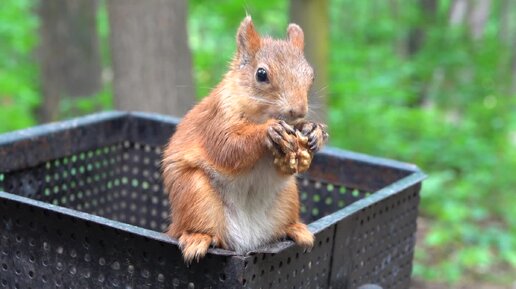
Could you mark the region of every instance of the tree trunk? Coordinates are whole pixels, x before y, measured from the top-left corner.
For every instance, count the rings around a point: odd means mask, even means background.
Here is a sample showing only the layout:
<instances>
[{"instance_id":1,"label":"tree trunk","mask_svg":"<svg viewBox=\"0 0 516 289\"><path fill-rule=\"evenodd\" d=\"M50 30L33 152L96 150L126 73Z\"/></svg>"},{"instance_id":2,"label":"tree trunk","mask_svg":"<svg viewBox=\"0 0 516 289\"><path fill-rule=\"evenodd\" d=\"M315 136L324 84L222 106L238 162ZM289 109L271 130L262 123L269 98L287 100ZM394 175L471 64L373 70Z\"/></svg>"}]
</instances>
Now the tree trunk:
<instances>
[{"instance_id":1,"label":"tree trunk","mask_svg":"<svg viewBox=\"0 0 516 289\"><path fill-rule=\"evenodd\" d=\"M516 38L514 34L516 33L516 23L515 19L516 13L516 9L515 11L516 6L513 0L503 0L500 5L500 41L508 47L512 48L512 53L510 59L510 64L509 62L506 69L510 70L509 71L510 75L508 79L508 93L513 96L516 96Z\"/></svg>"},{"instance_id":2,"label":"tree trunk","mask_svg":"<svg viewBox=\"0 0 516 289\"><path fill-rule=\"evenodd\" d=\"M426 30L437 22L437 0L419 0L419 12L423 21L411 29L408 36L406 46L406 55L410 58L417 54L424 46L426 39ZM414 76L412 81L420 86L417 93L417 97L411 105L418 106L427 106L431 105L429 102L429 93L430 85L419 76Z\"/></svg>"},{"instance_id":3,"label":"tree trunk","mask_svg":"<svg viewBox=\"0 0 516 289\"><path fill-rule=\"evenodd\" d=\"M115 107L122 110L132 110L156 112L180 116L184 115L193 105L195 101L195 95L192 77L192 67L191 54L188 46L186 25L187 5L186 0L109 0L108 5L110 28L110 38L114 79Z\"/></svg>"},{"instance_id":4,"label":"tree trunk","mask_svg":"<svg viewBox=\"0 0 516 289\"><path fill-rule=\"evenodd\" d=\"M450 14L450 24L455 25L461 25L466 23L472 37L472 38L477 40L482 38L483 34L488 18L490 12L491 0L454 0L451 7Z\"/></svg>"},{"instance_id":5,"label":"tree trunk","mask_svg":"<svg viewBox=\"0 0 516 289\"><path fill-rule=\"evenodd\" d=\"M291 22L300 25L304 32L305 36L305 54L307 59L314 67L316 76L311 95L309 100L312 112L309 117L317 121L326 122L326 88L328 84L328 64L329 42L329 25L328 0L291 0L290 5L290 16Z\"/></svg>"},{"instance_id":6,"label":"tree trunk","mask_svg":"<svg viewBox=\"0 0 516 289\"><path fill-rule=\"evenodd\" d=\"M40 60L43 103L39 112L40 121L55 121L59 115L59 101L65 97L78 97L89 96L98 92L101 88L101 62L99 52L99 43L96 22L97 0L42 0L38 10L41 20L40 31L41 43L38 54Z\"/></svg>"},{"instance_id":7,"label":"tree trunk","mask_svg":"<svg viewBox=\"0 0 516 289\"><path fill-rule=\"evenodd\" d=\"M449 20L451 25L459 25L463 23L468 11L468 1L466 0L454 0L450 10Z\"/></svg>"},{"instance_id":8,"label":"tree trunk","mask_svg":"<svg viewBox=\"0 0 516 289\"><path fill-rule=\"evenodd\" d=\"M431 26L436 22L437 14L437 0L419 0L419 8L421 17L424 19L424 25L428 27L424 27L420 24L412 28L409 34L407 41L407 55L411 56L417 53L422 47L426 39L426 28Z\"/></svg>"},{"instance_id":9,"label":"tree trunk","mask_svg":"<svg viewBox=\"0 0 516 289\"><path fill-rule=\"evenodd\" d=\"M491 1L489 0L476 0L474 5L471 10L468 19L470 32L473 38L477 40L482 38L485 27L487 23L490 11Z\"/></svg>"},{"instance_id":10,"label":"tree trunk","mask_svg":"<svg viewBox=\"0 0 516 289\"><path fill-rule=\"evenodd\" d=\"M512 43L511 30L511 23L510 19L511 9L511 2L514 0L502 0L500 7L500 40L504 43L509 45Z\"/></svg>"}]
</instances>

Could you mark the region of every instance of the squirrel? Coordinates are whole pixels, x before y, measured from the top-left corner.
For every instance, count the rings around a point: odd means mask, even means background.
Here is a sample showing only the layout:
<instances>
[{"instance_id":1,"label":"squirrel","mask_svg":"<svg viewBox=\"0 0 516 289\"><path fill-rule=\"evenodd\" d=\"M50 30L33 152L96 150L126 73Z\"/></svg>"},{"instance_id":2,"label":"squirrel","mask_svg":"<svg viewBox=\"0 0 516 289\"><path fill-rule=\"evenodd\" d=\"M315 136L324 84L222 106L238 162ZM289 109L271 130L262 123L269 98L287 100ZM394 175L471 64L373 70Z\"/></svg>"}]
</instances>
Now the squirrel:
<instances>
[{"instance_id":1,"label":"squirrel","mask_svg":"<svg viewBox=\"0 0 516 289\"><path fill-rule=\"evenodd\" d=\"M229 70L211 93L189 111L180 122L164 150L162 162L162 174L165 189L168 193L171 206L171 223L166 233L173 238L177 238L186 264L204 257L210 245L243 254L268 243L287 237L291 238L296 244L308 249L314 245L314 236L300 219L300 204L295 174L308 170L312 156L324 145L328 136L325 125L304 120L308 107L308 94L314 79L314 71L304 57L304 33L298 25L289 23L286 40L261 37L255 29L251 17L247 15L241 23L236 34L237 50L231 62Z\"/></svg>"}]
</instances>

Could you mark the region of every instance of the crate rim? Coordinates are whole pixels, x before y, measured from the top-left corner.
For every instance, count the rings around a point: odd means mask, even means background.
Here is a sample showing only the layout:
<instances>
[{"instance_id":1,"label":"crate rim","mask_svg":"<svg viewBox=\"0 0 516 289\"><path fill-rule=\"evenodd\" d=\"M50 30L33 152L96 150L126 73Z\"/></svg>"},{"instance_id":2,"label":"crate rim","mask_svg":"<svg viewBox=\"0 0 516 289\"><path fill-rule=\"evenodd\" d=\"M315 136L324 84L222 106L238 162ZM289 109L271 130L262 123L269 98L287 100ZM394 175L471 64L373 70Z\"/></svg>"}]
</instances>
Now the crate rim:
<instances>
[{"instance_id":1,"label":"crate rim","mask_svg":"<svg viewBox=\"0 0 516 289\"><path fill-rule=\"evenodd\" d=\"M322 149L320 153L333 157L343 159L350 159L364 163L382 166L405 171L408 175L372 193L368 196L330 214L314 221L308 225L310 231L315 234L364 209L373 204L378 202L414 185L421 184L423 180L427 178L426 174L413 164L403 162L340 149L333 147L327 147ZM181 119L157 113L120 111L105 111L62 121L38 125L28 128L0 134L0 148L21 141L31 141L49 134L69 130L79 126L102 122L115 119L129 119L136 118L164 122L176 125ZM86 221L143 237L178 246L177 240L161 232L156 231L125 223L73 209L59 206L2 191L0 191L0 199L6 199L24 205ZM208 252L218 255L243 257L254 254L273 254L278 253L294 245L293 241L286 240L267 245L244 254L237 254L233 251L216 248L210 248Z\"/></svg>"}]
</instances>

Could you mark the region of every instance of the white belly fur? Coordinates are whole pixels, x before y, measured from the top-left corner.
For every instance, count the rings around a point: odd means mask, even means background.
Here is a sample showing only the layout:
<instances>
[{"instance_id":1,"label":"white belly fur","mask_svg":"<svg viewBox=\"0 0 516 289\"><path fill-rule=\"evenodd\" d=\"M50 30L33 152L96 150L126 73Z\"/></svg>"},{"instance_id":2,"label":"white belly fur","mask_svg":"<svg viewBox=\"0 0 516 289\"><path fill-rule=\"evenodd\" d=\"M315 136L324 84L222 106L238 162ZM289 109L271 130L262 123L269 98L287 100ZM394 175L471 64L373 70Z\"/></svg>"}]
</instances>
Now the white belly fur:
<instances>
[{"instance_id":1,"label":"white belly fur","mask_svg":"<svg viewBox=\"0 0 516 289\"><path fill-rule=\"evenodd\" d=\"M272 158L266 158L259 161L249 173L235 177L227 177L219 175L215 177L215 185L221 194L225 205L226 229L226 237L229 248L234 250L238 253L244 253L254 249L273 240L274 236L273 234L278 224L271 216L275 206L278 193L282 191L292 176L285 176L279 175L272 165Z\"/></svg>"}]
</instances>

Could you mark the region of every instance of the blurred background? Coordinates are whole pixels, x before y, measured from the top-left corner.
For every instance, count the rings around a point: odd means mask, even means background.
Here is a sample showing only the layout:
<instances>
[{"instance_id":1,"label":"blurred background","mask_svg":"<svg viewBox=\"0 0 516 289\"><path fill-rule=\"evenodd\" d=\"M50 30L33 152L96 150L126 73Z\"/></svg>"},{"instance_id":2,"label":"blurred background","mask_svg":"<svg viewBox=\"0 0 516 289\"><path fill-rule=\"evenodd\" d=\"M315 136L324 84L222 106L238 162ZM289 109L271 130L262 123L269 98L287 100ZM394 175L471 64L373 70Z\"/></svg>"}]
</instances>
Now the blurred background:
<instances>
[{"instance_id":1,"label":"blurred background","mask_svg":"<svg viewBox=\"0 0 516 289\"><path fill-rule=\"evenodd\" d=\"M310 100L316 117L329 123L331 145L350 150L415 163L430 175L423 187L414 270L414 288L516 288L516 0L378 0L364 1L342 0L221 1L185 0L2 0L0 6L0 133L103 110L116 109L153 111L181 116L198 100L207 95L212 87L219 82L235 50L234 34L247 11L262 34L284 37L288 22L296 22L304 28L307 58L316 68L317 80Z\"/></svg>"}]
</instances>

